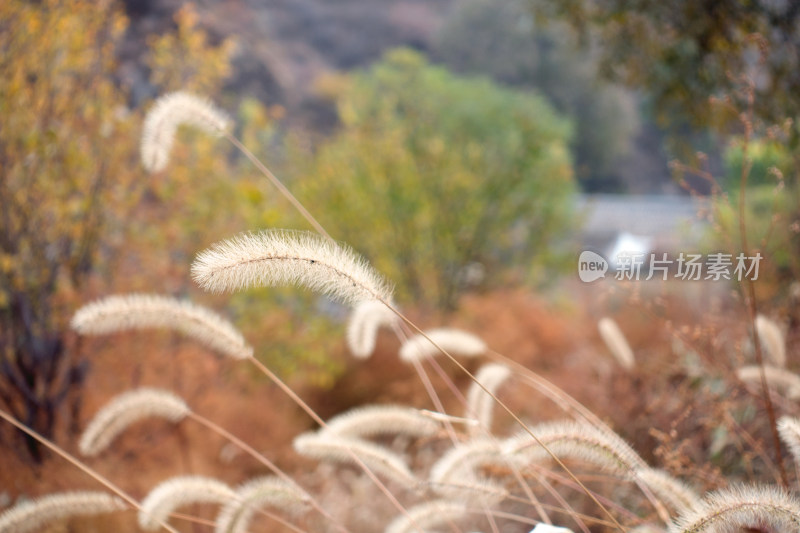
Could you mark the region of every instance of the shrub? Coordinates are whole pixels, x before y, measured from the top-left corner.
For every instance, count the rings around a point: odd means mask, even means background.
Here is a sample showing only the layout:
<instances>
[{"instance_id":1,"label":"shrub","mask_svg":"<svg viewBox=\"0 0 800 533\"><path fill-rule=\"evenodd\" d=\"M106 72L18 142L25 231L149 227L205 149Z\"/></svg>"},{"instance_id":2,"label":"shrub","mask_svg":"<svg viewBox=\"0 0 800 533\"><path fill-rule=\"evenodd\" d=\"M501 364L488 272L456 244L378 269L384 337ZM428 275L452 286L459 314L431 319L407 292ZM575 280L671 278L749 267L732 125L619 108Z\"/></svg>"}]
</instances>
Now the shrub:
<instances>
[{"instance_id":1,"label":"shrub","mask_svg":"<svg viewBox=\"0 0 800 533\"><path fill-rule=\"evenodd\" d=\"M470 270L493 272L512 261L527 266L525 275L542 281L544 272L563 264L565 251L562 243L572 222L570 199L574 189L568 149L569 125L539 97L504 89L484 79L458 77L427 63L423 57L409 50L394 50L372 68L340 84L337 96L341 127L335 136L310 153L301 150L295 158L301 170L295 180L302 201L317 208L324 226L345 242L355 242L376 267L397 283L399 297L452 309L461 291L469 284Z\"/></svg>"}]
</instances>

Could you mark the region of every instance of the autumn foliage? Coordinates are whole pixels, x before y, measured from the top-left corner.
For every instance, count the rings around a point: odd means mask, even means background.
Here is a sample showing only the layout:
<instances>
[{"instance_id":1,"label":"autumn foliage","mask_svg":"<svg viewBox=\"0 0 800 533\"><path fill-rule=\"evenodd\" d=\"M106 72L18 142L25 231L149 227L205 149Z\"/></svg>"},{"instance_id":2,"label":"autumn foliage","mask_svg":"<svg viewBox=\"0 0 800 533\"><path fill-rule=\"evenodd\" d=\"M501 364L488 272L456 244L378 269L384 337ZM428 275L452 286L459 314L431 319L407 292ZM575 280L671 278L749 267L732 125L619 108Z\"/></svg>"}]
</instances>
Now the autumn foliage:
<instances>
[{"instance_id":1,"label":"autumn foliage","mask_svg":"<svg viewBox=\"0 0 800 533\"><path fill-rule=\"evenodd\" d=\"M116 78L115 54L128 24L118 5L105 1L54 0L34 3L11 0L0 4L0 114L4 118L0 133L0 349L0 397L5 407L27 424L49 436L71 390L82 381L85 371L66 332L66 323L73 309L96 285L111 281L123 250L135 255L136 246L125 240L156 212L144 209L145 218L130 216L146 197L150 204L170 193L159 180L148 180L140 167L137 146L129 141L139 134L140 114L129 109L128 89ZM178 32L151 41L150 62L154 83L168 87L181 83L213 93L227 72L230 43L210 48L203 33L196 29L192 10L184 10L177 15ZM163 210L170 201L156 203Z\"/></svg>"}]
</instances>

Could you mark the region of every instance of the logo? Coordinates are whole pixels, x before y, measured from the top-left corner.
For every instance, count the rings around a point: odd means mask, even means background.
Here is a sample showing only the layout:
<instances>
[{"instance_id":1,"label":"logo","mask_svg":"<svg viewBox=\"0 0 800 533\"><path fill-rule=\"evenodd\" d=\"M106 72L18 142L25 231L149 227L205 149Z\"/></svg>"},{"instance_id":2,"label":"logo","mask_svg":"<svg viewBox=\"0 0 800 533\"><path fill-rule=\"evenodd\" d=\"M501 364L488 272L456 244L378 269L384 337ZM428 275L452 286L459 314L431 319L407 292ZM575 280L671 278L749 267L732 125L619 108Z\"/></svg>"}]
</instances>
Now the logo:
<instances>
[{"instance_id":1,"label":"logo","mask_svg":"<svg viewBox=\"0 0 800 533\"><path fill-rule=\"evenodd\" d=\"M587 283L592 282L600 278L604 278L609 266L608 262L600 255L591 251L584 251L579 255L578 268L578 273L581 281Z\"/></svg>"},{"instance_id":2,"label":"logo","mask_svg":"<svg viewBox=\"0 0 800 533\"><path fill-rule=\"evenodd\" d=\"M673 259L665 252L647 254L641 251L620 252L615 256L609 255L610 262L599 254L586 250L581 252L578 263L578 273L581 281L587 283L593 282L600 278L605 278L607 271L611 270L613 278L620 281L648 281L655 279L665 281L669 279L691 281L741 281L745 279L755 281L759 279L759 264L763 258L758 252L752 256L747 256L743 253L736 254L719 252L705 255L681 252Z\"/></svg>"}]
</instances>

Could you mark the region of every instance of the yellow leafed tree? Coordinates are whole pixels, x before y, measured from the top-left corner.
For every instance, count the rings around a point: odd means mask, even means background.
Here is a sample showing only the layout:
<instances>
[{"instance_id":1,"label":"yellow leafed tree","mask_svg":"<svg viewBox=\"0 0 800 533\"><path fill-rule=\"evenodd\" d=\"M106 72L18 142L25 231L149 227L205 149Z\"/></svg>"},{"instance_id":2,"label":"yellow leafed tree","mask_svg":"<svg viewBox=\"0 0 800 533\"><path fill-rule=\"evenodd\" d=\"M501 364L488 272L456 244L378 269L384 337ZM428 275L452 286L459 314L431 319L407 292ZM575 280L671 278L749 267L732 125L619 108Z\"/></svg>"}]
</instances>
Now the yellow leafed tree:
<instances>
[{"instance_id":1,"label":"yellow leafed tree","mask_svg":"<svg viewBox=\"0 0 800 533\"><path fill-rule=\"evenodd\" d=\"M0 1L0 117L0 265L0 402L19 419L46 435L51 435L60 405L69 391L81 381L84 367L78 362L65 334L67 318L79 301L92 272L109 261L119 249L131 224L128 216L146 188L158 194L159 180L150 180L139 164L137 147L129 140L138 136L140 115L128 110L126 90L115 79L115 49L128 23L118 6L108 1L50 0L40 2ZM151 66L158 89L174 89L177 83L213 94L229 70L230 43L211 48L196 27L192 10L178 12L178 34L165 36L151 42ZM27 442L34 457L39 453L33 441ZM178 71L180 78L174 81L166 73Z\"/></svg>"}]
</instances>

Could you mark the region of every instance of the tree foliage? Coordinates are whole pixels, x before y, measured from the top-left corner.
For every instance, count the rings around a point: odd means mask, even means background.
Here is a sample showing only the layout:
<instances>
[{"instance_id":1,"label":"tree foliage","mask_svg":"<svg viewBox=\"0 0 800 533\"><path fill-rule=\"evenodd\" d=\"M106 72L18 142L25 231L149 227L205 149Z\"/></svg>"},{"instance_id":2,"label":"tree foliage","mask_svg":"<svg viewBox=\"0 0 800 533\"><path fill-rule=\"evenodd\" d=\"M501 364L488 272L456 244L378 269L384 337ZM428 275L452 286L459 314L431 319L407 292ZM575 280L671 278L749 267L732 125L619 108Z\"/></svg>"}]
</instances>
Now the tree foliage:
<instances>
[{"instance_id":1,"label":"tree foliage","mask_svg":"<svg viewBox=\"0 0 800 533\"><path fill-rule=\"evenodd\" d=\"M570 117L576 126L571 145L575 159L576 177L583 187L590 191L620 187L620 178L615 167L630 148L631 138L637 128L636 99L622 88L597 77L596 53L577 50L574 33L563 23L538 25L525 0L512 0L498 4L489 0L472 0L458 4L439 31L434 41L434 58L458 72L491 76L496 81L519 88L532 88L542 93L562 113Z\"/></svg>"},{"instance_id":2,"label":"tree foliage","mask_svg":"<svg viewBox=\"0 0 800 533\"><path fill-rule=\"evenodd\" d=\"M723 129L734 125L738 118L730 115L715 115L709 97L735 94L743 74L751 75L756 81L755 115L768 123L778 123L787 117L796 117L800 111L800 101L796 97L800 89L800 6L799 2L690 0L663 2L656 0L611 0L600 2L589 0L533 0L531 5L541 14L565 19L587 36L602 42L601 71L607 77L643 89L653 96L658 119L667 124L686 123L704 127L713 124Z\"/></svg>"},{"instance_id":3,"label":"tree foliage","mask_svg":"<svg viewBox=\"0 0 800 533\"><path fill-rule=\"evenodd\" d=\"M134 154L128 146L132 128L125 111L125 97L107 74L113 65L113 47L126 27L125 17L107 5L76 1L32 3L11 0L0 5L0 47L4 52L0 66L0 113L5 121L0 129L0 202L2 214L0 286L2 394L3 403L31 427L50 434L57 405L71 385L81 380L81 367L63 363L68 356L64 345L62 316L98 255L98 234L114 215L126 211L135 195Z\"/></svg>"},{"instance_id":4,"label":"tree foliage","mask_svg":"<svg viewBox=\"0 0 800 533\"><path fill-rule=\"evenodd\" d=\"M4 116L0 136L0 354L0 398L8 410L31 427L50 436L65 397L80 382L85 371L66 332L66 323L74 308L85 298L93 272L111 274L127 255L119 253L130 231L148 227L128 217L146 190L150 203L164 195L163 181L149 181L139 164L138 151L129 139L138 137L139 114L127 109L126 90L115 81L115 51L128 22L115 3L74 0L50 0L35 3L12 0L0 4L0 115ZM184 12L178 17L179 35L176 41L165 37L154 43L154 74L170 71L169 63L157 53L169 54L177 65L203 65L202 88L211 89L224 77L229 49L208 47ZM166 53L186 42L182 56ZM166 74L158 82L167 84ZM135 255L135 246L126 250Z\"/></svg>"},{"instance_id":5,"label":"tree foliage","mask_svg":"<svg viewBox=\"0 0 800 533\"><path fill-rule=\"evenodd\" d=\"M311 155L302 151L296 158L303 174L297 185L303 200L320 214L322 224L337 238L350 242L368 256L383 273L399 283L401 294L444 307L453 307L459 292L482 267L494 274L499 266L513 257L522 261L534 256L530 272L553 266L559 240L569 223L568 195L574 190L568 148L570 125L539 97L503 89L485 79L457 77L408 50L393 51L372 68L339 84L337 103L342 124L339 132Z\"/></svg>"}]
</instances>

